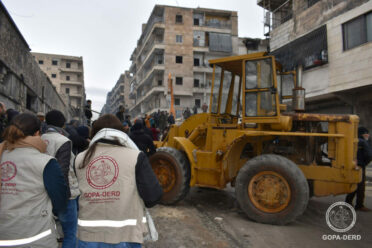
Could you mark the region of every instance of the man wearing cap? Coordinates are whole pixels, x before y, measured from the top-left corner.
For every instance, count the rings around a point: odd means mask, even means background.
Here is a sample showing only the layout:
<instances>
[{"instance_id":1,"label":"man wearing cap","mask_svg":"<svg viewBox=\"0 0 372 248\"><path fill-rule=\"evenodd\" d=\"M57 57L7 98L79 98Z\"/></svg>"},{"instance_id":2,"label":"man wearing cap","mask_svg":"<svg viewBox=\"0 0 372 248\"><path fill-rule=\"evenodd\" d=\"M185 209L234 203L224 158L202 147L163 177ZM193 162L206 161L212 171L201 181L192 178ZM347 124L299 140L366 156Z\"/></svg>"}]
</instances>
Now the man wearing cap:
<instances>
[{"instance_id":1,"label":"man wearing cap","mask_svg":"<svg viewBox=\"0 0 372 248\"><path fill-rule=\"evenodd\" d=\"M358 137L359 141L358 143L357 160L358 164L362 169L362 181L357 185L357 190L351 193L346 196L346 202L352 205L353 200L356 194L356 202L355 209L362 211L371 211L364 206L365 190L366 171L366 167L371 160L372 162L372 148L368 142L369 136L369 131L364 127L358 127Z\"/></svg>"}]
</instances>

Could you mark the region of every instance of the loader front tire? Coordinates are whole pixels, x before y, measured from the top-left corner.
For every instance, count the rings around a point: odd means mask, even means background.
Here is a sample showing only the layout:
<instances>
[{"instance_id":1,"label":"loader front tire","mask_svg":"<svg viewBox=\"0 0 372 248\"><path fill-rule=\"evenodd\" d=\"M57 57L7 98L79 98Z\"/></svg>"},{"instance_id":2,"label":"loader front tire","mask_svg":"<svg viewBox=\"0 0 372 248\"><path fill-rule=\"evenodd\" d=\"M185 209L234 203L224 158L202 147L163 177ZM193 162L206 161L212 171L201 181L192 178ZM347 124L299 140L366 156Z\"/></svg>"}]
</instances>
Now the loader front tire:
<instances>
[{"instance_id":1,"label":"loader front tire","mask_svg":"<svg viewBox=\"0 0 372 248\"><path fill-rule=\"evenodd\" d=\"M236 196L241 208L250 219L261 223L283 225L293 221L299 216L303 214L307 206L309 198L309 187L306 179L303 173L298 166L288 159L279 155L269 154L264 154L256 157L246 162L239 172L236 181Z\"/></svg>"},{"instance_id":2,"label":"loader front tire","mask_svg":"<svg viewBox=\"0 0 372 248\"><path fill-rule=\"evenodd\" d=\"M189 191L190 187L190 167L188 159L184 153L176 149L169 147L160 147L155 154L150 157L150 162L153 170L158 179L159 182L163 189L163 196L160 203L167 205L171 205L176 203L181 200L186 196Z\"/></svg>"}]
</instances>

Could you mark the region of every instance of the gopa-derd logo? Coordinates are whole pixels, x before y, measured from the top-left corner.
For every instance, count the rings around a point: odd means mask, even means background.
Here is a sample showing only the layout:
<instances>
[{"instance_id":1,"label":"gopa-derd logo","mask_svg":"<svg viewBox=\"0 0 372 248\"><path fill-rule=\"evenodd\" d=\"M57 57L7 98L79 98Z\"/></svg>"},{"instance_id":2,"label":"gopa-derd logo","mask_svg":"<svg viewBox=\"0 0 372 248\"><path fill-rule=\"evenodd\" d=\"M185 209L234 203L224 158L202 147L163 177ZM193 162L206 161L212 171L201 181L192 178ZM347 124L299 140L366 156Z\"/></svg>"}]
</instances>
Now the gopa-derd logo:
<instances>
[{"instance_id":1,"label":"gopa-derd logo","mask_svg":"<svg viewBox=\"0 0 372 248\"><path fill-rule=\"evenodd\" d=\"M349 204L345 202L336 202L329 207L326 213L326 222L330 229L338 233L343 233L347 232L352 229L355 225L357 218L356 213L353 207ZM323 235L322 238L324 240L360 240L362 235L348 234L334 234L332 235Z\"/></svg>"}]
</instances>

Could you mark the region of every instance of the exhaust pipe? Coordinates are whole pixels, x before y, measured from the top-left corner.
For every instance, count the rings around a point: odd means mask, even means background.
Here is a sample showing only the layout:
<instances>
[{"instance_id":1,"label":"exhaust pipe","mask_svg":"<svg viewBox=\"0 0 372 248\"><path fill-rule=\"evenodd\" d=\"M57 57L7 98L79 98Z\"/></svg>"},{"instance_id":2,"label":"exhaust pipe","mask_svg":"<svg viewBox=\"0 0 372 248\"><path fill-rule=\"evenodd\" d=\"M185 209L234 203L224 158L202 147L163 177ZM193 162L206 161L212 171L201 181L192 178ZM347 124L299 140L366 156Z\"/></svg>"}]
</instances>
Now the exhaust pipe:
<instances>
[{"instance_id":1,"label":"exhaust pipe","mask_svg":"<svg viewBox=\"0 0 372 248\"><path fill-rule=\"evenodd\" d=\"M296 112L304 112L305 110L305 90L302 86L302 73L303 69L302 65L299 65L297 68L297 79L296 86L293 90L293 102L292 100L293 106L293 110Z\"/></svg>"}]
</instances>

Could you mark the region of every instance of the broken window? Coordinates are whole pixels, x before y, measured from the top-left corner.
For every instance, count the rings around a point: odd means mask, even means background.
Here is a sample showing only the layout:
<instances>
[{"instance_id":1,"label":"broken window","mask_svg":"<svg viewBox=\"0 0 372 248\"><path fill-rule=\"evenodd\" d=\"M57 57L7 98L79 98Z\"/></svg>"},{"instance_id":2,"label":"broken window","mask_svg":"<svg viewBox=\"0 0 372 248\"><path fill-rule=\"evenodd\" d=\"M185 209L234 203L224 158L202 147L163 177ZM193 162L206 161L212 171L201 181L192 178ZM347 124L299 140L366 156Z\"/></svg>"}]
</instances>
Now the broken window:
<instances>
[{"instance_id":1,"label":"broken window","mask_svg":"<svg viewBox=\"0 0 372 248\"><path fill-rule=\"evenodd\" d=\"M194 46L198 46L202 47L205 46L205 32L201 31L194 31L193 34L193 44Z\"/></svg>"}]
</instances>

